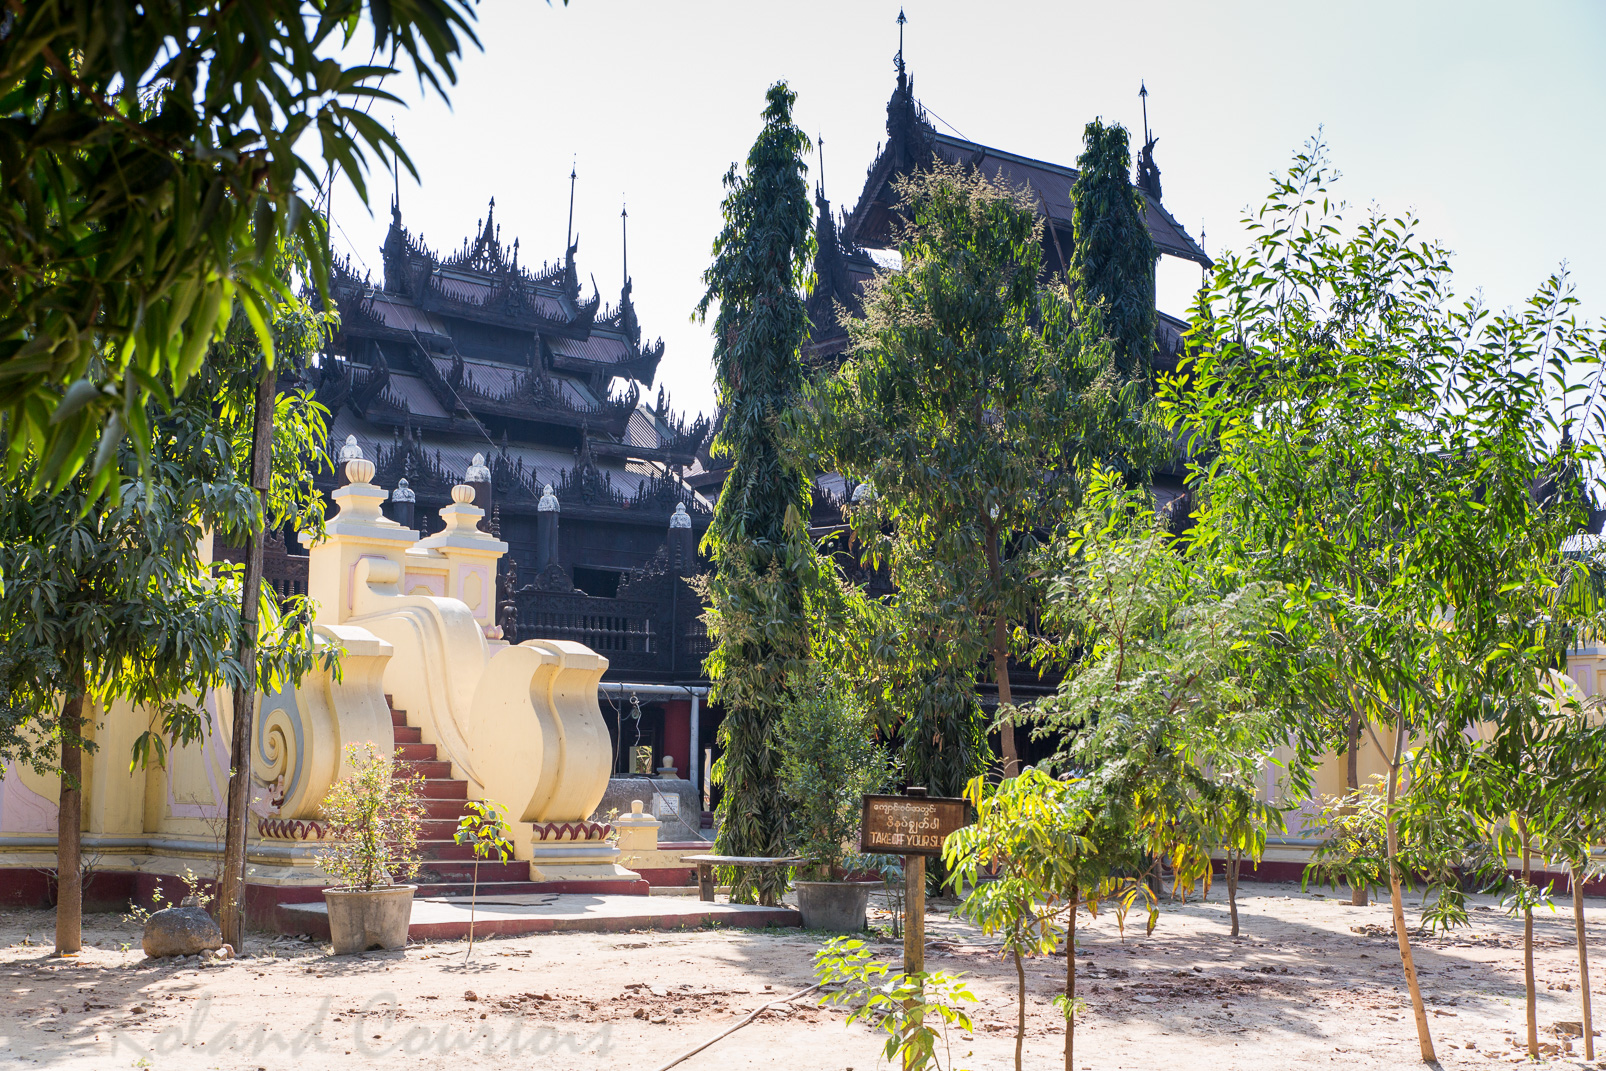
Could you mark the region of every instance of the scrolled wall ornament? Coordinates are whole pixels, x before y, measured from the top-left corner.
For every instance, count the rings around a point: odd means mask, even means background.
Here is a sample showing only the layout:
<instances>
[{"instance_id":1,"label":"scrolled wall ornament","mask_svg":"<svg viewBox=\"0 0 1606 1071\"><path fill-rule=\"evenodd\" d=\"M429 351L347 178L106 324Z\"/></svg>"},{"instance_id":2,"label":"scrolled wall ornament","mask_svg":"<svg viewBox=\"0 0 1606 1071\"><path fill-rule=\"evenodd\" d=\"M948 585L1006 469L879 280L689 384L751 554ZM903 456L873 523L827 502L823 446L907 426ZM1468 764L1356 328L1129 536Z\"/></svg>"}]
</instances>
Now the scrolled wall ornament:
<instances>
[{"instance_id":1,"label":"scrolled wall ornament","mask_svg":"<svg viewBox=\"0 0 1606 1071\"><path fill-rule=\"evenodd\" d=\"M263 818L258 821L258 834L265 839L282 840L321 840L325 835L325 827L322 822L314 820L271 818Z\"/></svg>"}]
</instances>

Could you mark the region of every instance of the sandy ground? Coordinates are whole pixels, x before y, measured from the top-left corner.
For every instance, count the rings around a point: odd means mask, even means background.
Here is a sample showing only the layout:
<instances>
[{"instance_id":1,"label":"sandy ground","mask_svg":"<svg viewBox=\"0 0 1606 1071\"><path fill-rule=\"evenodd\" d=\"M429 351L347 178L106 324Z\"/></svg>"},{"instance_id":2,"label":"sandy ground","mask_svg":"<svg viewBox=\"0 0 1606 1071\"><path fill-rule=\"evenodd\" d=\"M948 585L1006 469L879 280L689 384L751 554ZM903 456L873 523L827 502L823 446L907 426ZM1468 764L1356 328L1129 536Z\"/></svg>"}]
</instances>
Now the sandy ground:
<instances>
[{"instance_id":1,"label":"sandy ground","mask_svg":"<svg viewBox=\"0 0 1606 1071\"><path fill-rule=\"evenodd\" d=\"M823 935L714 929L680 933L552 934L480 941L466 965L461 941L339 959L300 939L256 936L236 962L149 961L139 952L137 928L109 915L86 919L87 946L76 962L50 958L51 914L16 911L0 915L0 1066L183 1069L453 1068L621 1068L653 1071L766 1003L810 985L810 963ZM1421 1067L1385 906L1356 909L1342 899L1269 884L1245 886L1240 903L1245 936L1230 940L1220 886L1206 903L1168 904L1155 934L1120 936L1109 916L1081 928L1077 983L1090 1004L1077 1029L1077 1067L1091 1069L1335 1067L1349 1069ZM1522 1030L1521 925L1482 900L1470 929L1416 943L1443 1068L1486 1067L1523 1061L1512 1043ZM763 1017L680 1066L689 1071L779 1067L868 1071L878 1065L881 1041L867 1029L805 999ZM964 972L977 995L974 1033L952 1036L952 1068L1012 1067L1015 973L991 941L947 915L953 905L935 902L928 917L928 969ZM1538 918L1539 1019L1545 1041L1557 1041L1552 1024L1581 1018L1570 919L1565 910ZM1063 981L1063 957L1031 960L1026 1067L1060 1068L1063 1027L1049 1001ZM1592 933L1606 922L1606 903L1591 901ZM1558 1055L1550 1066L1579 1066L1582 1058ZM879 946L895 961L901 948L890 940Z\"/></svg>"}]
</instances>

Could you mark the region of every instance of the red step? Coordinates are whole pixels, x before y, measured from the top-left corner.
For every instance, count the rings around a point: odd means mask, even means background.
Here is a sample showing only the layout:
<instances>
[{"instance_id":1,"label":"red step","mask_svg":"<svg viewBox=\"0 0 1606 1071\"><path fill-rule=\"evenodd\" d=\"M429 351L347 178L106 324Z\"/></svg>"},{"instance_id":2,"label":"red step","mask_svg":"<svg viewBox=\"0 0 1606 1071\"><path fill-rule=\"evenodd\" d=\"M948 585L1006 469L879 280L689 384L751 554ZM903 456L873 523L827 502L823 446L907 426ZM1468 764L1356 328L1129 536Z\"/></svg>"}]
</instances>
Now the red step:
<instances>
[{"instance_id":1,"label":"red step","mask_svg":"<svg viewBox=\"0 0 1606 1071\"><path fill-rule=\"evenodd\" d=\"M429 780L450 780L452 773L450 761L432 759L430 760L407 760L397 763L393 768L393 777L412 777L421 775Z\"/></svg>"},{"instance_id":2,"label":"red step","mask_svg":"<svg viewBox=\"0 0 1606 1071\"><path fill-rule=\"evenodd\" d=\"M428 799L442 799L467 800L467 781L452 779L427 779L422 782L422 795Z\"/></svg>"},{"instance_id":3,"label":"red step","mask_svg":"<svg viewBox=\"0 0 1606 1071\"><path fill-rule=\"evenodd\" d=\"M402 725L393 728L395 744L422 743L421 729Z\"/></svg>"},{"instance_id":4,"label":"red step","mask_svg":"<svg viewBox=\"0 0 1606 1071\"><path fill-rule=\"evenodd\" d=\"M398 745L397 749L400 759L407 762L432 761L437 758L437 750L435 745L420 743L405 743Z\"/></svg>"},{"instance_id":5,"label":"red step","mask_svg":"<svg viewBox=\"0 0 1606 1071\"><path fill-rule=\"evenodd\" d=\"M420 884L470 884L474 879L474 864L472 859L464 860L426 860L422 862L415 879ZM480 861L478 873L482 889L485 882L516 881L529 881L530 867L528 861L491 862Z\"/></svg>"},{"instance_id":6,"label":"red step","mask_svg":"<svg viewBox=\"0 0 1606 1071\"><path fill-rule=\"evenodd\" d=\"M454 829L458 820L467 812L465 800L422 799L424 829L436 828L445 829L444 825L431 827L430 823L449 823ZM442 839L442 835L438 834L429 839ZM447 833L444 837L449 838L451 834Z\"/></svg>"},{"instance_id":7,"label":"red step","mask_svg":"<svg viewBox=\"0 0 1606 1071\"><path fill-rule=\"evenodd\" d=\"M405 711L397 710L391 707L390 712L394 726L404 726L408 724Z\"/></svg>"},{"instance_id":8,"label":"red step","mask_svg":"<svg viewBox=\"0 0 1606 1071\"><path fill-rule=\"evenodd\" d=\"M419 845L432 842L452 841L458 828L457 818L445 819L434 819L426 818L420 823L419 834Z\"/></svg>"}]
</instances>

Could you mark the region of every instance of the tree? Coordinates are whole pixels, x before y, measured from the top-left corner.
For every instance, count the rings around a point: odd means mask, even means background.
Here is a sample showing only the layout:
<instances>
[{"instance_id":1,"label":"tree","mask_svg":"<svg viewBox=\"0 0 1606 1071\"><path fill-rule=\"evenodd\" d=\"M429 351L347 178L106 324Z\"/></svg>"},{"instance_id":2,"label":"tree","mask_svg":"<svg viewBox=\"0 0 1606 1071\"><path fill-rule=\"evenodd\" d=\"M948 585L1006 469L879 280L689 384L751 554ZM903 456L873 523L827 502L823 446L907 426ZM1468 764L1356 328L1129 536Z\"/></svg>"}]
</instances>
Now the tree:
<instances>
[{"instance_id":1,"label":"tree","mask_svg":"<svg viewBox=\"0 0 1606 1071\"><path fill-rule=\"evenodd\" d=\"M1066 1017L1064 1060L1067 1071L1073 1067L1075 1016L1080 1007L1075 991L1075 930L1078 912L1085 907L1096 914L1101 901L1112 899L1122 920L1140 893L1148 898L1152 928L1154 897L1138 878L1118 828L1107 821L1110 813L1087 780L1060 780L1034 767L1029 767L993 786L980 776L967 785L965 796L976 809L976 821L951 834L944 843L944 859L950 868L948 882L958 894L971 889L956 913L975 922L986 933L999 933L1014 962L1017 978L1016 1069L1022 1066L1027 994L1022 956L1050 953L1064 941L1066 956L1065 990L1055 1001ZM984 869L993 875L982 880Z\"/></svg>"},{"instance_id":2,"label":"tree","mask_svg":"<svg viewBox=\"0 0 1606 1071\"><path fill-rule=\"evenodd\" d=\"M1085 127L1083 152L1078 159L1078 176L1071 189L1074 237L1069 276L1073 293L1079 303L1102 305L1107 328L1114 341L1114 364L1124 381L1135 382L1146 397L1150 387L1156 335L1155 272L1158 253L1145 221L1146 207L1143 194L1130 180L1130 156L1127 130L1118 124L1107 127L1097 118Z\"/></svg>"},{"instance_id":3,"label":"tree","mask_svg":"<svg viewBox=\"0 0 1606 1071\"><path fill-rule=\"evenodd\" d=\"M1305 150L1246 224L1253 238L1247 252L1223 257L1197 308L1185 372L1165 383L1163 400L1177 434L1210 459L1194 477L1201 505L1193 538L1236 570L1281 587L1288 619L1288 692L1323 710L1351 712L1389 764L1384 793L1384 832L1394 925L1424 1061L1435 1056L1412 957L1401 891L1412 862L1444 856L1429 836L1415 861L1402 857L1401 820L1411 814L1405 785L1427 783L1435 766L1461 777L1457 754L1481 721L1528 739L1545 671L1557 665L1581 572L1563 561L1562 544L1585 514L1579 479L1599 458L1596 441L1573 441L1569 430L1599 436L1600 333L1575 323L1565 284L1554 278L1520 311L1492 316L1476 301L1456 301L1447 251L1415 238L1416 219L1373 210L1352 226L1331 194L1325 152L1318 140ZM1434 907L1448 921L1457 907L1453 896ZM1326 727L1307 724L1302 735L1317 739ZM1453 808L1440 807L1438 822L1454 820Z\"/></svg>"},{"instance_id":4,"label":"tree","mask_svg":"<svg viewBox=\"0 0 1606 1071\"><path fill-rule=\"evenodd\" d=\"M404 55L420 78L438 90L451 81L475 12L469 0L318 0L252 0L224 5L194 2L108 6L77 0L28 4L13 0L0 18L0 189L0 406L8 434L7 479L26 469L36 489L63 491L87 463L91 481L73 493L93 501L126 485L118 445L127 434L142 464L153 447L148 398L183 388L230 323L238 301L272 363L271 307L289 297L274 269L274 248L297 237L313 257L315 284L323 287L328 267L320 216L305 196L340 167L365 198L368 156L414 170L394 136L366 113L374 100L401 101L377 86ZM362 29L372 34L372 52L366 63L348 62ZM316 138L318 156L297 152Z\"/></svg>"},{"instance_id":5,"label":"tree","mask_svg":"<svg viewBox=\"0 0 1606 1071\"><path fill-rule=\"evenodd\" d=\"M1117 390L1096 305L1085 320L1074 319L1065 293L1042 287L1041 222L1026 194L956 166L938 164L899 182L902 266L866 286L863 319L851 322L849 360L812 390L805 429L819 465L874 488L847 510L864 558L873 568L885 568L897 590L891 600L903 675L914 690L905 693L904 758L908 778L939 794L955 795L985 763L986 749L974 699L974 669L988 658L999 695L998 720L1006 773L1018 768L1008 668L1018 629L1033 613L1037 588L1025 563L1038 538L1058 527L1079 495L1082 471L1096 459L1155 447L1130 396Z\"/></svg>"},{"instance_id":6,"label":"tree","mask_svg":"<svg viewBox=\"0 0 1606 1071\"><path fill-rule=\"evenodd\" d=\"M1241 583L1205 556L1185 552L1152 509L1145 494L1126 488L1118 472L1100 468L1090 475L1087 500L1063 538L1045 547L1032 564L1050 579L1035 660L1065 670L1058 690L1031 708L1034 736L1056 742L1051 767L1088 779L1102 802L1105 823L1125 838L1131 851L1172 867L1175 890L1211 880L1213 848L1226 846L1231 867L1239 853L1258 855L1268 829L1282 829L1282 813L1256 795L1273 749L1285 736L1285 721L1259 689L1258 641L1275 633L1276 589L1257 581ZM1235 877L1229 869L1230 903L1235 913Z\"/></svg>"},{"instance_id":7,"label":"tree","mask_svg":"<svg viewBox=\"0 0 1606 1071\"><path fill-rule=\"evenodd\" d=\"M257 672L249 674L233 656L241 594L237 576L225 566L216 578L201 561L200 544L208 531L233 539L263 522L257 498L244 476L238 384L243 378L249 396L250 373L234 378L221 360L198 372L167 408L152 417L151 452L143 466L126 443L117 454L121 493L112 508L95 511L93 481L83 470L58 494L32 493L35 459L29 454L15 480L0 484L0 563L6 582L0 593L5 758L60 769L56 949L65 955L79 949L81 900L80 811L87 711L124 699L152 718L134 746L134 762L163 761L168 745L196 741L208 731L203 699L210 688L274 689L297 679L312 665L311 616L297 603L281 615L272 587L260 587L261 613L267 625ZM279 489L271 520L282 524L294 518L314 528L322 506L304 475L317 464L325 437L322 411L303 394L279 399L284 442L275 476Z\"/></svg>"},{"instance_id":8,"label":"tree","mask_svg":"<svg viewBox=\"0 0 1606 1071\"><path fill-rule=\"evenodd\" d=\"M813 252L812 219L802 157L811 143L791 118L796 95L782 82L768 89L763 129L749 152L744 175L733 165L725 176L724 227L714 243L714 262L703 275L707 291L695 314L704 321L716 305L713 357L722 422L712 453L732 460L704 544L716 568L707 588L709 630L717 645L704 665L713 685L711 699L725 707L719 735L723 751L713 770L723 789L717 851L740 856L784 855L790 832L790 812L780 783L778 738L788 704L786 685L790 675L805 671L811 655L809 594L820 569L806 530L809 508L809 473L782 448L783 418L798 399L802 382L801 347L809 327L803 298ZM785 886L785 875L773 870L736 868L731 898L774 903Z\"/></svg>"},{"instance_id":9,"label":"tree","mask_svg":"<svg viewBox=\"0 0 1606 1071\"><path fill-rule=\"evenodd\" d=\"M816 881L837 881L848 871L864 867L853 863L853 845L858 839L864 795L886 790L892 773L885 748L877 743L866 706L845 680L817 665L810 675L790 678L785 691L792 704L781 727L780 781L794 817L794 853L807 859Z\"/></svg>"}]
</instances>

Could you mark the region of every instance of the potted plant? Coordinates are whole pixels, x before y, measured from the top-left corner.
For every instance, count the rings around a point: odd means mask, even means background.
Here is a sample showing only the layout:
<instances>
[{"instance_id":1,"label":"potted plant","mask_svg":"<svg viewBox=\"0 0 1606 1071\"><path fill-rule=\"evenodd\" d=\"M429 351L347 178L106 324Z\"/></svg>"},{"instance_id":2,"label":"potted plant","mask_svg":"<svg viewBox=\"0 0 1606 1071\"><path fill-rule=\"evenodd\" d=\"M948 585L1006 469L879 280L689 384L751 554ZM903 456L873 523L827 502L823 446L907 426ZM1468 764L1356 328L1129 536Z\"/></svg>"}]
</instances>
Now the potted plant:
<instances>
[{"instance_id":1,"label":"potted plant","mask_svg":"<svg viewBox=\"0 0 1606 1071\"><path fill-rule=\"evenodd\" d=\"M782 731L781 785L793 811L791 850L810 861L798 871L808 877L795 883L799 907L805 928L841 932L859 932L865 928L868 895L881 881L845 881L854 870L862 869L856 849L863 795L878 791L888 782L889 764L885 750L874 743L870 717L846 683L817 668L809 673L794 674L789 682L789 707Z\"/></svg>"},{"instance_id":2,"label":"potted plant","mask_svg":"<svg viewBox=\"0 0 1606 1071\"><path fill-rule=\"evenodd\" d=\"M421 774L405 774L403 765L382 754L374 743L346 745L346 762L351 775L337 782L323 802L323 812L330 825L329 838L317 854L318 864L340 884L324 890L334 954L340 955L403 947L406 943L415 886L404 882L417 873L416 844L423 811Z\"/></svg>"}]
</instances>

